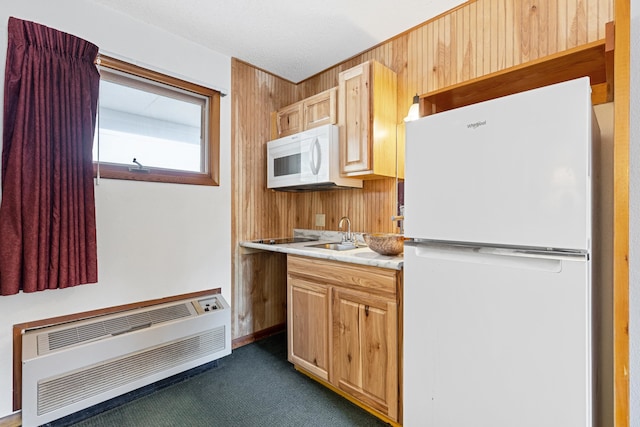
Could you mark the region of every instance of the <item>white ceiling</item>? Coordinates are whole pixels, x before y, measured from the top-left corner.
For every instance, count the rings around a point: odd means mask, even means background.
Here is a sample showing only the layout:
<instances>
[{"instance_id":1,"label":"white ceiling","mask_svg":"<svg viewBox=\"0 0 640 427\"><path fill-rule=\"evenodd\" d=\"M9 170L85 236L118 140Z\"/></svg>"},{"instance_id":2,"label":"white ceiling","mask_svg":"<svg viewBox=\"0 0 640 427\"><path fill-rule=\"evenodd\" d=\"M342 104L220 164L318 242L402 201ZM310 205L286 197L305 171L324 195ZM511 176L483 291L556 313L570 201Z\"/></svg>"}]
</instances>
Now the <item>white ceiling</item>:
<instances>
[{"instance_id":1,"label":"white ceiling","mask_svg":"<svg viewBox=\"0 0 640 427\"><path fill-rule=\"evenodd\" d=\"M239 59L296 83L335 65L464 2L461 0L218 0L89 0L121 12L134 18L203 45L217 52Z\"/></svg>"}]
</instances>

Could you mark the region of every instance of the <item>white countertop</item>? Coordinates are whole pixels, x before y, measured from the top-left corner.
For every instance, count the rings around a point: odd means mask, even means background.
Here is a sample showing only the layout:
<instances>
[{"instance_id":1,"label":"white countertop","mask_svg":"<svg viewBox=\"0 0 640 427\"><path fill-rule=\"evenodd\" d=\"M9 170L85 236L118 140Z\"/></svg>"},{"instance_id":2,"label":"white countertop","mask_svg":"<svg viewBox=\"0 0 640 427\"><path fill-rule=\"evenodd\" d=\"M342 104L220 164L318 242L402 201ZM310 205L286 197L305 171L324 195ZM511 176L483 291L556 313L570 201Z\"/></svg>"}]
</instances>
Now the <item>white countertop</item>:
<instances>
[{"instance_id":1,"label":"white countertop","mask_svg":"<svg viewBox=\"0 0 640 427\"><path fill-rule=\"evenodd\" d=\"M317 241L283 244L270 244L258 243L251 241L244 241L239 243L241 247L298 255L364 265L399 270L403 269L403 256L385 256L377 253L366 247L359 247L352 249L340 251L328 249L307 247L310 245L321 243L340 242L340 234L337 232L332 232L313 230L300 230L296 229L294 232L294 237L304 237L317 238Z\"/></svg>"}]
</instances>

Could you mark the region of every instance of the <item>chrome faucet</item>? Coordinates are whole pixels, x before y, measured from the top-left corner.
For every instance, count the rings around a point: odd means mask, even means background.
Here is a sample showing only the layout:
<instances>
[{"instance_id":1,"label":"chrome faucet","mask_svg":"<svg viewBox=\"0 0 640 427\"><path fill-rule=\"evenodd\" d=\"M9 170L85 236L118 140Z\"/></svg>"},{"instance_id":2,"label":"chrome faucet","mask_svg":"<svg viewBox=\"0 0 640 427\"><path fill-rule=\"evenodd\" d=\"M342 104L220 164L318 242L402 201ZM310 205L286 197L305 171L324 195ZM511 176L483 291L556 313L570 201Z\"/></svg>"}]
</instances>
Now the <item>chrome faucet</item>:
<instances>
[{"instance_id":1,"label":"chrome faucet","mask_svg":"<svg viewBox=\"0 0 640 427\"><path fill-rule=\"evenodd\" d=\"M341 230L343 226L343 223L346 219L347 225L347 232L343 234L343 242L353 242L351 232L351 222L349 218L345 216L346 217L342 217L339 221L339 222L338 226Z\"/></svg>"},{"instance_id":2,"label":"chrome faucet","mask_svg":"<svg viewBox=\"0 0 640 427\"><path fill-rule=\"evenodd\" d=\"M399 208L400 212L400 215L396 216L395 215L391 217L391 221L393 222L398 221L399 223L400 230L400 234L404 234L404 218L405 220L404 213L404 206L400 206Z\"/></svg>"}]
</instances>

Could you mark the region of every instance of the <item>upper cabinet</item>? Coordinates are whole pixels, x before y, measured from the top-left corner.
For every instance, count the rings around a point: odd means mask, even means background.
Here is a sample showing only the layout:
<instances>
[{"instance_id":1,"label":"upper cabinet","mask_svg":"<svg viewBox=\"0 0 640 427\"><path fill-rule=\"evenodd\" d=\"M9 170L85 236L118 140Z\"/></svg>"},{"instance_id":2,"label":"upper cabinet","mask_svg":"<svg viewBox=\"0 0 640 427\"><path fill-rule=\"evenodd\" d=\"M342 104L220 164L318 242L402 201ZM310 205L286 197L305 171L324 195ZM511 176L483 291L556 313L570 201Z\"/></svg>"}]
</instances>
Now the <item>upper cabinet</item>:
<instances>
[{"instance_id":1,"label":"upper cabinet","mask_svg":"<svg viewBox=\"0 0 640 427\"><path fill-rule=\"evenodd\" d=\"M287 106L275 112L275 122L276 124L275 129L272 129L272 137L275 139L297 133L303 131L303 106L302 102L297 102L297 103Z\"/></svg>"},{"instance_id":2,"label":"upper cabinet","mask_svg":"<svg viewBox=\"0 0 640 427\"><path fill-rule=\"evenodd\" d=\"M337 89L335 87L285 107L275 112L275 125L271 132L274 139L294 134L312 128L327 124L335 124L337 121Z\"/></svg>"},{"instance_id":3,"label":"upper cabinet","mask_svg":"<svg viewBox=\"0 0 640 427\"><path fill-rule=\"evenodd\" d=\"M339 116L341 150L340 154L341 174L345 176L372 179L384 177L403 177L403 171L397 169L398 160L396 155L397 145L396 129L397 115L397 77L395 72L375 61L367 61L339 74L338 110Z\"/></svg>"}]
</instances>

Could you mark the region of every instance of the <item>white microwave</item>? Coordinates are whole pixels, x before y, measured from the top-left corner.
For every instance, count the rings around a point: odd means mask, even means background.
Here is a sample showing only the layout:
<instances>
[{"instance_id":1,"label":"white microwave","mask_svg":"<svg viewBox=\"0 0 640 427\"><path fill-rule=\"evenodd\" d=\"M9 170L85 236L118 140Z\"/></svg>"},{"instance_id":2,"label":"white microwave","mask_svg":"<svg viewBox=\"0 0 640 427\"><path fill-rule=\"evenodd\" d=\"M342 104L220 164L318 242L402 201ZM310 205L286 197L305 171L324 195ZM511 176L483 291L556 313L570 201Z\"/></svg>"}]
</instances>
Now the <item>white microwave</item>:
<instances>
[{"instance_id":1,"label":"white microwave","mask_svg":"<svg viewBox=\"0 0 640 427\"><path fill-rule=\"evenodd\" d=\"M339 188L362 188L362 180L341 177L339 170L339 130L337 125L324 125L309 130L268 142L267 147L267 188L285 191L306 191L327 190Z\"/></svg>"}]
</instances>

